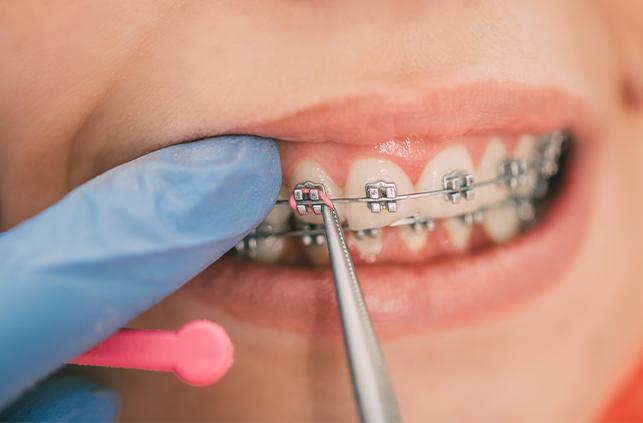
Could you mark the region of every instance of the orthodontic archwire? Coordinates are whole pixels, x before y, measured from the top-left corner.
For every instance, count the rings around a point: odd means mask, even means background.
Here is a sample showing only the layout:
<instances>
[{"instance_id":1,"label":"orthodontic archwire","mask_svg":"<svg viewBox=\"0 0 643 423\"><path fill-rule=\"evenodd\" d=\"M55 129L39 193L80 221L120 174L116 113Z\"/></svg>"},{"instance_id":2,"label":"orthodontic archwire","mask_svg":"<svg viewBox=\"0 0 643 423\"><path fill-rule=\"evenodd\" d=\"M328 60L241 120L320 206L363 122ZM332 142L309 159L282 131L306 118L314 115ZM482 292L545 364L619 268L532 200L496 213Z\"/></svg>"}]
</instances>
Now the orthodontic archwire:
<instances>
[{"instance_id":1,"label":"orthodontic archwire","mask_svg":"<svg viewBox=\"0 0 643 423\"><path fill-rule=\"evenodd\" d=\"M371 213L380 213L384 211L391 213L397 212L397 202L402 201L440 196L453 204L473 199L475 190L488 186L505 185L514 194L503 200L460 215L446 217L438 219L459 218L467 225L482 222L482 213L491 208L509 204L518 206L520 220L527 222L533 220L535 214L533 200L544 196L547 191L547 181L558 172L558 160L569 139L568 134L562 131L556 131L539 137L533 159L528 161L508 157L499 161L497 177L475 182L473 175L463 170L454 170L443 176L443 189L402 194L398 194L396 185L392 182L380 180L365 184L365 197L352 197L326 198L335 205L354 204L366 204ZM315 244L322 245L325 237L323 226L319 224L305 224L300 228L290 228L276 229L266 224L261 224L237 245L237 252L251 256L258 239L272 237L302 237L305 245ZM277 206L289 205L298 215L312 214L321 215L323 202L316 193L325 191L323 185L307 181L295 185L291 199L280 199L275 202ZM400 219L386 226L393 227L409 225L415 230L425 229L432 230L435 224L435 218L415 216ZM536 179L528 194L519 195L515 194L521 187L525 186L530 172L535 172ZM380 228L370 228L354 231L358 239L367 236L375 236ZM309 191L313 194L313 198L306 198ZM351 230L344 224L343 230Z\"/></svg>"}]
</instances>

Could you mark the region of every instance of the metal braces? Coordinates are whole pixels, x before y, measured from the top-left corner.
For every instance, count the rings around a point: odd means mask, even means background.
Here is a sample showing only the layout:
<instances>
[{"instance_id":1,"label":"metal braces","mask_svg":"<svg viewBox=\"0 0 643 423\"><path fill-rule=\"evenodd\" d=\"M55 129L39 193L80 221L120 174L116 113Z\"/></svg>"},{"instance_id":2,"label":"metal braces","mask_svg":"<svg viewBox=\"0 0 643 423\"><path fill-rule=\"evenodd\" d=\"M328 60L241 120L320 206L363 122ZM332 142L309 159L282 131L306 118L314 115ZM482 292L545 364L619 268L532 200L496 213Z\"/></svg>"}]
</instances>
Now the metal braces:
<instances>
[{"instance_id":1,"label":"metal braces","mask_svg":"<svg viewBox=\"0 0 643 423\"><path fill-rule=\"evenodd\" d=\"M538 140L537 152L532 160L528 161L511 158L503 159L498 166L498 176L484 181L475 181L473 175L463 170L453 171L443 177L444 185L442 189L397 195L395 183L379 180L365 185L367 195L363 197L328 198L334 204L345 204L366 203L371 213L380 213L384 204L389 212L395 212L397 208L397 202L407 200L437 196L443 196L446 201L456 203L462 198L473 200L475 189L490 185L504 185L512 191L526 183L528 173L531 168L535 170L539 179L546 180L555 175L558 169L558 160L568 137L561 131L556 131L551 134L543 136ZM323 185L307 181L296 186L293 192L297 206L297 211L301 214L306 206L306 215L310 206L317 205L321 207L321 201L305 196L305 189L316 189L325 193ZM276 200L276 205L291 205L292 198ZM389 203L396 204L388 209ZM373 203L381 205L373 207Z\"/></svg>"},{"instance_id":2,"label":"metal braces","mask_svg":"<svg viewBox=\"0 0 643 423\"><path fill-rule=\"evenodd\" d=\"M539 138L535 157L529 161L512 158L502 159L498 165L498 177L476 182L472 175L462 170L454 170L443 177L443 189L398 195L395 183L381 180L365 184L366 197L342 198L327 198L323 184L307 181L296 185L291 198L287 200L277 200L276 205L289 205L301 215L312 213L319 216L323 204L346 204L365 203L370 213L381 213L383 209L390 213L397 213L397 201L439 196L454 204L458 203L461 199L470 200L474 198L475 190L486 186L504 185L513 193L526 184L529 171L534 170L536 174L536 181L527 194L511 195L507 200L451 218L460 218L467 226L482 222L485 210L491 207L499 206L509 201L517 208L520 219L526 223L533 221L535 214L534 200L545 195L548 188L548 180L557 173L559 156L566 144L567 138L566 134L560 131ZM257 239L276 236L301 237L304 245L321 245L326 241L322 225L304 225L300 228L292 229L274 229L262 224L237 245L238 251L257 250ZM432 231L435 227L435 219L420 216L403 218L388 226L398 226L409 225L415 231ZM371 228L354 232L356 238L375 237L379 234L379 228Z\"/></svg>"},{"instance_id":3,"label":"metal braces","mask_svg":"<svg viewBox=\"0 0 643 423\"><path fill-rule=\"evenodd\" d=\"M535 217L535 208L532 197L526 196L514 196L507 199L478 209L473 211L450 217L440 218L429 218L420 216L408 217L397 221L387 226L394 227L408 226L415 232L431 232L435 230L437 220L460 219L466 226L483 223L485 212L493 208L510 205L516 208L523 226L528 227ZM275 229L266 224L262 224L246 236L242 241L237 244L237 252L250 258L254 257L261 241L273 237L300 237L304 246L324 245L326 240L323 224L305 224L296 229ZM371 228L359 230L350 230L347 225L342 225L345 231L351 233L359 240L367 238L378 238L382 228Z\"/></svg>"}]
</instances>

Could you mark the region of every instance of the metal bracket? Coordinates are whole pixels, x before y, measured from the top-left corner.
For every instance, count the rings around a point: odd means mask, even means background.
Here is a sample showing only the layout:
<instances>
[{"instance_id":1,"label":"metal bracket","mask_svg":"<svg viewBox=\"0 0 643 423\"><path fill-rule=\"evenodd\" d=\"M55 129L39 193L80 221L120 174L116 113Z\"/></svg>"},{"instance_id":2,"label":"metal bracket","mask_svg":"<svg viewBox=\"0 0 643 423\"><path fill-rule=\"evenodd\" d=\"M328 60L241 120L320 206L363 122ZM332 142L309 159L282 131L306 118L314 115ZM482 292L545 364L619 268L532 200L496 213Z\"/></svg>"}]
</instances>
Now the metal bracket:
<instances>
[{"instance_id":1,"label":"metal bracket","mask_svg":"<svg viewBox=\"0 0 643 423\"><path fill-rule=\"evenodd\" d=\"M473 175L463 170L454 170L443 177L443 186L445 190L449 190L444 195L445 200L450 201L454 204L458 203L463 196L468 201L474 199L474 189L475 181Z\"/></svg>"},{"instance_id":2,"label":"metal bracket","mask_svg":"<svg viewBox=\"0 0 643 423\"><path fill-rule=\"evenodd\" d=\"M522 160L508 158L501 161L498 166L498 174L501 180L503 180L511 190L515 190L520 186L525 184L527 180L528 165L526 161Z\"/></svg>"},{"instance_id":3,"label":"metal bracket","mask_svg":"<svg viewBox=\"0 0 643 423\"><path fill-rule=\"evenodd\" d=\"M368 183L365 185L366 197L374 200L381 199L381 201L369 202L367 204L372 213L380 213L384 207L389 213L393 213L397 212L397 203L396 199L397 195L397 189L395 184L393 183L380 180L372 183Z\"/></svg>"},{"instance_id":4,"label":"metal bracket","mask_svg":"<svg viewBox=\"0 0 643 423\"><path fill-rule=\"evenodd\" d=\"M307 215L311 210L314 215L321 215L322 211L322 207L324 203L320 194L320 192L325 193L325 187L321 184L306 181L295 185L293 192L293 198L296 205L296 210L299 215Z\"/></svg>"}]
</instances>

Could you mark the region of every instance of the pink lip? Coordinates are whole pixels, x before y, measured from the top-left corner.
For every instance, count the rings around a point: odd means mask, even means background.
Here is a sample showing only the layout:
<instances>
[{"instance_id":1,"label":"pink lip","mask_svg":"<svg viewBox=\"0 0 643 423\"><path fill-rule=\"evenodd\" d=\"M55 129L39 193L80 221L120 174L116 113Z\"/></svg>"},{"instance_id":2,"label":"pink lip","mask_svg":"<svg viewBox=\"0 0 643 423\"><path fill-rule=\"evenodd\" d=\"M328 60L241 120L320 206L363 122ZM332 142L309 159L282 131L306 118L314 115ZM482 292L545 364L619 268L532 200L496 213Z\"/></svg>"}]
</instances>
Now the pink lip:
<instances>
[{"instance_id":1,"label":"pink lip","mask_svg":"<svg viewBox=\"0 0 643 423\"><path fill-rule=\"evenodd\" d=\"M392 336L474 322L485 319L524 303L546 289L554 287L572 261L581 244L589 212L591 170L594 156L594 142L585 120L585 108L577 98L552 89L505 89L494 84L481 86L466 87L452 99L444 94L425 100L425 107L412 113L395 109L386 114L381 101L372 110L366 106L372 102L351 102L350 112L345 110L347 102L314 108L317 112L305 111L279 121L254 127L253 133L297 140L305 134L318 135L314 141L336 141L352 131L351 143L378 142L394 133L415 128L431 141L452 138L455 134L518 131L544 132L556 128L570 128L575 138L575 151L567 170L566 182L558 197L534 230L507 244L437 262L413 264L358 265L357 270L375 326L381 336ZM185 288L207 303L221 308L239 318L263 325L301 332L336 333L339 329L331 270L267 265L226 257L207 269ZM355 121L341 116L353 113L371 116L395 116L387 122L369 121L372 125L355 125ZM459 109L453 125L448 116ZM430 109L432 116L424 116Z\"/></svg>"},{"instance_id":2,"label":"pink lip","mask_svg":"<svg viewBox=\"0 0 643 423\"><path fill-rule=\"evenodd\" d=\"M542 132L548 129L567 128L582 120L586 124L590 122L586 105L580 98L555 87L536 87L510 82L487 81L426 93L389 93L385 95L366 95L314 105L281 118L265 122L254 123L231 129L230 133L251 133L284 140L311 143L328 142L357 145L374 145L393 139L407 137L420 138L432 144L450 140L465 135L487 134L494 132L511 133Z\"/></svg>"}]
</instances>

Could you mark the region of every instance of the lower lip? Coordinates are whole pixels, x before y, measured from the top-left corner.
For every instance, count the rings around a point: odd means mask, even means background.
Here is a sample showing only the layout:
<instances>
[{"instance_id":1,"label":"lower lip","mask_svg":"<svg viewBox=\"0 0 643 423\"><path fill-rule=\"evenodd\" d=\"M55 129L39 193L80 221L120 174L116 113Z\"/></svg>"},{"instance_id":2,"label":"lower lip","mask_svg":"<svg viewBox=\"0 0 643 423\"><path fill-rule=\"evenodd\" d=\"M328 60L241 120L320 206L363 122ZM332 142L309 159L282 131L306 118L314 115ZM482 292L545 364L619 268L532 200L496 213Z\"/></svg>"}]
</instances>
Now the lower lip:
<instances>
[{"instance_id":1,"label":"lower lip","mask_svg":"<svg viewBox=\"0 0 643 423\"><path fill-rule=\"evenodd\" d=\"M431 264L401 265L358 265L356 269L373 322L380 336L396 336L477 323L512 310L557 284L571 264L582 242L585 226L588 220L591 184L587 182L592 168L593 143L583 142L568 165L565 185L535 228L511 242L474 253ZM330 335L339 333L340 328L331 269L300 268L270 265L240 260L234 257L225 257L207 269L185 287L208 305L220 308L238 318L262 326L298 332Z\"/></svg>"}]
</instances>

